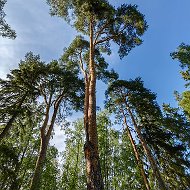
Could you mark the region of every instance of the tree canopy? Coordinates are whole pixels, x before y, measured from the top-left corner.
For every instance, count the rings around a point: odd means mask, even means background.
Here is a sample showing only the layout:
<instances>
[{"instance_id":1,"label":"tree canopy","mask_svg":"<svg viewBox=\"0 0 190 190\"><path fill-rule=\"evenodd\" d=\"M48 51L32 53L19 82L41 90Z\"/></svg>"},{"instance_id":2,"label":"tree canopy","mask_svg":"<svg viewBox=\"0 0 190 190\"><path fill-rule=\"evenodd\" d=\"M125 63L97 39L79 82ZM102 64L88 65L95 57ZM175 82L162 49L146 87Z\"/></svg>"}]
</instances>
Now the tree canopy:
<instances>
[{"instance_id":1,"label":"tree canopy","mask_svg":"<svg viewBox=\"0 0 190 190\"><path fill-rule=\"evenodd\" d=\"M151 190L155 189L162 190L186 190L190 188L190 95L189 90L190 46L183 42L170 56L180 62L181 74L186 83L184 92L174 92L177 104L176 108L167 103L160 104L155 93L147 87L141 77L126 80L128 69L125 76L120 76L112 67L116 61L109 56L116 54L122 59L130 53L132 49L143 43L143 36L148 27L144 14L139 11L138 6L126 3L116 7L107 0L92 1L88 0L47 0L51 15L59 17L74 29L76 34L68 47L63 47L63 53L59 58L51 59L52 54L50 52L48 61L43 61L40 55L28 52L18 64L17 68L13 68L4 79L0 79L0 189L5 190L105 190ZM6 15L3 9L7 2L6 0L0 0L0 36L14 39L17 35L5 21ZM105 99L99 99L98 94L105 87ZM105 107L97 107L97 100L105 103ZM39 28L31 31L36 35ZM55 41L53 46L48 48L57 48ZM38 38L38 46L43 42ZM53 144L59 142L58 147ZM60 147L64 150L60 153ZM137 50L134 55L138 56Z\"/></svg>"}]
</instances>

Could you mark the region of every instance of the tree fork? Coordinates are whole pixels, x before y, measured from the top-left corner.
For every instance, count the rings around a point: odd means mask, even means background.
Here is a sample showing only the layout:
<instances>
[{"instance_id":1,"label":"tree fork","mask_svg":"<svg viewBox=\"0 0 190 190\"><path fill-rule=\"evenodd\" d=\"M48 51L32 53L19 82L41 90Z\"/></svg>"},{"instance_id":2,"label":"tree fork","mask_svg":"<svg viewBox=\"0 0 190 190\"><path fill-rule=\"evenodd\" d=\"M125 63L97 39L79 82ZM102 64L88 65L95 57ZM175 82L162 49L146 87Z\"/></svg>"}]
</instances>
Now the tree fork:
<instances>
[{"instance_id":1,"label":"tree fork","mask_svg":"<svg viewBox=\"0 0 190 190\"><path fill-rule=\"evenodd\" d=\"M31 190L39 190L40 184L41 172L43 168L46 156L48 146L51 135L55 121L59 105L61 101L62 96L58 98L55 104L54 111L52 116L50 125L48 130L46 134L45 133L46 128L48 123L49 117L50 103L50 101L48 106L47 104L46 117L44 123L41 129L41 141L39 155L37 160L36 163L34 174L31 182L30 189Z\"/></svg>"}]
</instances>

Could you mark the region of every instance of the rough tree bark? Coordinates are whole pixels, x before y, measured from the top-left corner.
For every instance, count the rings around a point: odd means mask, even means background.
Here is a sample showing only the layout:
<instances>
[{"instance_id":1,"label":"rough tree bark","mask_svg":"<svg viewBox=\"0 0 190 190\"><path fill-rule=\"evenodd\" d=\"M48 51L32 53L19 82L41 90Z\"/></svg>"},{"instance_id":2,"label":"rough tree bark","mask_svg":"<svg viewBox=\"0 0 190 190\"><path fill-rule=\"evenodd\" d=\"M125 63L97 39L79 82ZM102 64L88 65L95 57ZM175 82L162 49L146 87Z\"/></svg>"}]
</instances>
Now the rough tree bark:
<instances>
[{"instance_id":1,"label":"rough tree bark","mask_svg":"<svg viewBox=\"0 0 190 190\"><path fill-rule=\"evenodd\" d=\"M103 190L104 186L102 177L101 172L99 155L98 148L98 138L96 122L96 75L94 59L94 48L95 50L93 39L94 39L93 24L93 18L91 18L90 21L90 27L89 25L90 33L90 43L89 74L89 85L88 90L89 94L89 98L86 97L85 100L89 99L88 100L88 114L87 119L85 124L86 130L86 136L87 138L84 147L85 157L86 161L87 181L87 190ZM86 93L85 96L87 95Z\"/></svg>"}]
</instances>

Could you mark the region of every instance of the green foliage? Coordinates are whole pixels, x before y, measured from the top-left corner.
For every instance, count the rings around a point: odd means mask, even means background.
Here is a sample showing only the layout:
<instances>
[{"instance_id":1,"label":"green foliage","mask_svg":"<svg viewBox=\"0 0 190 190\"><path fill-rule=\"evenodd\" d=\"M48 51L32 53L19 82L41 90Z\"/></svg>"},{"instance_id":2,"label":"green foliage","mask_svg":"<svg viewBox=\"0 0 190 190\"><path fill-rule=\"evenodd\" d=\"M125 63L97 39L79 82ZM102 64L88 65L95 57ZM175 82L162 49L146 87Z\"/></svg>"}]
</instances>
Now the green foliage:
<instances>
[{"instance_id":1,"label":"green foliage","mask_svg":"<svg viewBox=\"0 0 190 190\"><path fill-rule=\"evenodd\" d=\"M163 115L161 111L159 106L156 101L156 95L149 90L144 87L142 82L140 78L136 78L138 79L127 81L119 80L112 83L109 87L106 93L107 99L107 107L118 116L121 121L122 117L121 113L123 109L125 114L128 119L129 126L133 126L133 120L130 115L129 110L130 109L140 129L142 134L153 153L154 153L158 163L160 163L160 170L165 178L168 187L173 188L179 187L182 185L186 187L190 187L187 182L189 179L189 174L185 173L189 170L188 169L190 162L188 154L189 150L188 143L189 145L189 124L185 118L181 116L174 110L165 105L166 116ZM176 181L174 186L172 181ZM173 172L177 170L174 176ZM180 184L180 181L183 181L183 184ZM171 176L168 178L165 176Z\"/></svg>"},{"instance_id":2,"label":"green foliage","mask_svg":"<svg viewBox=\"0 0 190 190\"><path fill-rule=\"evenodd\" d=\"M32 136L36 134L36 128L38 124L39 121L40 123L40 118L35 116L36 115L30 114L30 116L27 112L17 117L17 118L13 124L13 129L10 133L9 135L9 139L4 139L1 141L1 145L3 145L7 147L7 149L14 149L14 154L12 153L11 155L7 154L7 156L11 156L11 157L15 155L15 157L17 161L15 165L13 161L10 161L13 163L9 163L7 158L6 161L7 165L8 164L11 169L13 174L14 174L14 178L10 181L6 180L9 182L9 187L3 186L2 190L3 189L14 189L16 190L23 186L27 187L29 181L28 181L31 176L30 172L35 167L34 162L39 145L39 140L36 140L34 136ZM3 176L4 174L5 176L6 172L0 172ZM6 155L2 155L2 159L6 158L5 156ZM17 184L17 186L14 185ZM1 178L2 180L2 175Z\"/></svg>"},{"instance_id":3,"label":"green foliage","mask_svg":"<svg viewBox=\"0 0 190 190\"><path fill-rule=\"evenodd\" d=\"M176 147L170 150L170 155L169 153L167 157L170 157L168 165L170 165L170 167L167 166L168 158L164 160L165 156L161 156L160 159L163 163L164 167L167 172L168 179L169 177L171 182L172 181L172 177L177 185L177 182L179 186L190 187L190 182L189 184L190 176L189 168L190 166L190 158L189 154L190 150L190 124L185 114L178 108L173 108L166 104L165 103L163 107L164 109L164 124L167 128L167 129L172 135L173 136L172 143L176 145Z\"/></svg>"},{"instance_id":4,"label":"green foliage","mask_svg":"<svg viewBox=\"0 0 190 190\"><path fill-rule=\"evenodd\" d=\"M190 83L190 46L186 44L182 43L177 49L175 52L171 53L171 57L174 59L177 59L180 63L180 65L182 69L182 71L180 72L184 80L187 82L185 86L188 88L189 88ZM190 106L189 108L190 102L190 95L189 90L185 91L181 94L182 95L177 94L177 99L179 102L179 106L183 108L183 109L189 117L190 111Z\"/></svg>"},{"instance_id":5,"label":"green foliage","mask_svg":"<svg viewBox=\"0 0 190 190\"><path fill-rule=\"evenodd\" d=\"M18 162L18 157L16 149L17 148L11 147L5 144L1 144L0 147L0 180L0 187L2 190L6 190L10 189L10 185L11 187L14 182L14 188L17 189L18 187L18 182L15 180L17 177L14 171Z\"/></svg>"},{"instance_id":6,"label":"green foliage","mask_svg":"<svg viewBox=\"0 0 190 190\"><path fill-rule=\"evenodd\" d=\"M64 53L61 59L61 61L62 65L66 65L69 69L76 70L81 69L82 72L89 75L89 67L88 69L89 61L89 46L90 48L89 42L85 40L82 36L77 36L73 41L68 48L65 48ZM99 49L95 49L94 58L95 63L96 67L96 71L97 79L100 80L101 80L106 83L110 81L115 80L118 78L118 74L113 70L109 71L108 68L108 64L103 57L100 52Z\"/></svg>"},{"instance_id":7,"label":"green foliage","mask_svg":"<svg viewBox=\"0 0 190 190\"><path fill-rule=\"evenodd\" d=\"M189 120L190 118L190 91L184 91L181 96L181 100L180 100L179 104L184 110L188 116Z\"/></svg>"},{"instance_id":8,"label":"green foliage","mask_svg":"<svg viewBox=\"0 0 190 190\"><path fill-rule=\"evenodd\" d=\"M63 164L61 182L61 189L66 190L76 190L78 189L85 190L86 188L84 184L86 183L85 168L85 163L83 150L84 140L84 135L83 124L81 120L79 120L74 123L74 129L72 129L68 128L65 132L66 136L65 144L66 144L65 150L62 154L62 159Z\"/></svg>"},{"instance_id":9,"label":"green foliage","mask_svg":"<svg viewBox=\"0 0 190 190\"><path fill-rule=\"evenodd\" d=\"M45 64L46 71L45 75L41 77L41 78L37 86L38 90L40 91L40 95L43 96L45 95L46 99L51 97L52 101L55 101L58 97L62 95L64 98L63 97L63 102L64 102L71 106L76 109L81 109L83 104L83 100L82 100L84 95L83 92L84 88L84 84L82 80L81 80L77 77L78 72L68 70L67 67L61 67L57 61L53 61L46 65Z\"/></svg>"},{"instance_id":10,"label":"green foliage","mask_svg":"<svg viewBox=\"0 0 190 190\"><path fill-rule=\"evenodd\" d=\"M65 97L62 102L62 110L66 110L69 106L77 110L82 109L83 101L83 93L84 85L77 75L79 71L71 71L66 68L68 67L60 66L58 61L53 61L47 64L41 61L39 55L34 55L32 52L26 53L25 60L20 61L19 68L11 71L11 74L7 75L7 80L0 80L0 96L0 103L1 107L0 116L1 128L3 129L5 124L9 122L11 117L14 116L14 120L19 114L21 114L27 110L29 111L33 108L30 105L41 97L45 100L38 109L41 109L43 105L47 103L49 97L51 100L51 102L55 101L61 96Z\"/></svg>"},{"instance_id":11,"label":"green foliage","mask_svg":"<svg viewBox=\"0 0 190 190\"><path fill-rule=\"evenodd\" d=\"M110 115L106 112L100 112L97 117L98 134L99 142L100 160L102 171L103 178L106 190L111 189L125 190L130 189L134 189L134 190L143 188L141 178L138 170L135 163L135 159L132 153L132 148L130 144L126 134L123 134L114 128L109 116ZM68 128L66 131L67 138L66 139L66 150L62 153L63 157L63 173L61 183L61 188L66 190L70 189L75 190L82 189L86 189L84 185L86 183L85 172L85 162L83 150L84 138L84 128L82 120L78 120L74 125L72 129Z\"/></svg>"},{"instance_id":12,"label":"green foliage","mask_svg":"<svg viewBox=\"0 0 190 190\"><path fill-rule=\"evenodd\" d=\"M184 114L180 108L173 108L169 105L168 104L164 104L163 106L164 116L165 125L169 126L168 127L168 130L172 130L171 132L175 134L176 134L176 139L177 139L183 142L183 143L187 143L190 149L189 135L190 133L190 123L187 118L186 114Z\"/></svg>"},{"instance_id":13,"label":"green foliage","mask_svg":"<svg viewBox=\"0 0 190 190\"><path fill-rule=\"evenodd\" d=\"M27 110L30 111L30 103L31 103L36 100L39 96L39 91L36 87L40 77L44 71L43 62L40 61L40 57L33 55L31 52L26 54L25 59L25 60L20 62L19 67L19 69L15 69L11 71L11 73L7 75L7 79L3 80L4 79L0 79L0 103L1 107L0 116L0 122L1 124L5 124L10 120L11 116L16 115L14 114L18 115Z\"/></svg>"},{"instance_id":14,"label":"green foliage","mask_svg":"<svg viewBox=\"0 0 190 190\"><path fill-rule=\"evenodd\" d=\"M182 69L182 71L180 72L184 80L188 82L186 85L187 87L189 86L190 74L190 46L186 44L182 43L177 49L178 50L170 54L173 59L178 59L176 60L180 61L180 65Z\"/></svg>"},{"instance_id":15,"label":"green foliage","mask_svg":"<svg viewBox=\"0 0 190 190\"><path fill-rule=\"evenodd\" d=\"M50 146L48 149L47 155L46 158L42 175L41 179L40 190L55 190L59 189L59 180L60 173L58 161L58 151L54 146Z\"/></svg>"},{"instance_id":16,"label":"green foliage","mask_svg":"<svg viewBox=\"0 0 190 190\"><path fill-rule=\"evenodd\" d=\"M109 55L111 52L110 45L110 41L115 42L119 47L118 52L121 58L127 55L131 49L138 45L142 43L141 37L147 28L147 24L145 20L143 15L138 11L136 5L130 5L124 4L116 9L105 0L100 0L95 2L87 0L79 0L75 1L71 0L47 0L50 7L51 14L57 16L62 17L77 29L77 31L81 32L85 35L90 35L89 27L89 23L92 22L94 31L94 45L96 45L99 51L107 52Z\"/></svg>"},{"instance_id":17,"label":"green foliage","mask_svg":"<svg viewBox=\"0 0 190 190\"><path fill-rule=\"evenodd\" d=\"M6 190L29 189L29 186L34 168L35 168L35 163L39 149L40 141L39 126L42 120L42 115L38 112L37 107L33 106L33 110L30 114L26 113L18 116L13 124L13 128L10 132L8 139L3 139L0 144L1 152L0 150L1 155L0 164L0 182L1 180L0 186L2 190ZM47 189L57 189L58 179L59 173L58 166L56 158L58 153L57 149L54 147L49 147L45 163L44 171L42 177L42 181L40 189L44 190Z\"/></svg>"},{"instance_id":18,"label":"green foliage","mask_svg":"<svg viewBox=\"0 0 190 190\"><path fill-rule=\"evenodd\" d=\"M0 0L0 36L9 38L14 39L16 38L16 32L12 29L11 28L6 22L6 20L4 19L6 15L3 9L5 5L7 2L7 0Z\"/></svg>"},{"instance_id":19,"label":"green foliage","mask_svg":"<svg viewBox=\"0 0 190 190\"><path fill-rule=\"evenodd\" d=\"M137 167L135 157L134 158L132 147L128 138L127 134L123 129L123 132L116 130L111 120L107 111L99 113L97 117L97 122L99 138L99 145L102 170L103 180L104 178L105 189L115 189L119 190L119 189L123 190L132 189L143 189L143 185L139 171Z\"/></svg>"},{"instance_id":20,"label":"green foliage","mask_svg":"<svg viewBox=\"0 0 190 190\"><path fill-rule=\"evenodd\" d=\"M180 66L183 68L189 67L190 63L190 53L189 55L190 50L190 46L184 43L180 44L175 52L171 53L171 57L174 59L175 59L179 60L181 64Z\"/></svg>"}]
</instances>

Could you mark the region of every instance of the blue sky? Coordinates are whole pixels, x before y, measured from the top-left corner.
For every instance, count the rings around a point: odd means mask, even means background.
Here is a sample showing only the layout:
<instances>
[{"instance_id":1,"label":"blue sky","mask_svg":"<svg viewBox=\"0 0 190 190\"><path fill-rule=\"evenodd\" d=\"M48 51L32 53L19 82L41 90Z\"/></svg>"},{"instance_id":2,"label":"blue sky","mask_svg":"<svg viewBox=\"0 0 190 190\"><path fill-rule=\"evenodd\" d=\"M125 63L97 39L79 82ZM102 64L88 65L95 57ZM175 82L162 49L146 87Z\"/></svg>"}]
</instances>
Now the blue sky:
<instances>
[{"instance_id":1,"label":"blue sky","mask_svg":"<svg viewBox=\"0 0 190 190\"><path fill-rule=\"evenodd\" d=\"M114 47L112 48L113 52L111 56L106 58L108 62L120 75L120 79L127 79L141 76L145 83L146 87L157 93L158 97L158 101L161 105L163 102L170 103L175 106L177 104L174 100L173 91L177 90L180 92L184 90L184 83L179 73L180 68L178 62L171 60L170 53L175 50L180 43L183 42L190 44L190 14L189 10L190 4L189 0L136 0L125 0L115 1L110 2L117 7L123 3L137 4L139 6L139 10L145 15L149 27L143 38L144 41L142 45L132 50L130 54L122 60L120 60ZM40 54L42 60L49 62L53 59L58 59L62 53L63 48L68 46L72 42L77 32L60 18L49 16L49 8L45 0L8 0L4 10L7 14L6 19L9 24L17 31L17 38L14 40L0 38L0 77L4 79L10 69L16 68L19 62L29 50L37 54ZM104 93L105 85L98 83L97 94L97 101L99 105L102 105L104 98Z\"/></svg>"}]
</instances>

